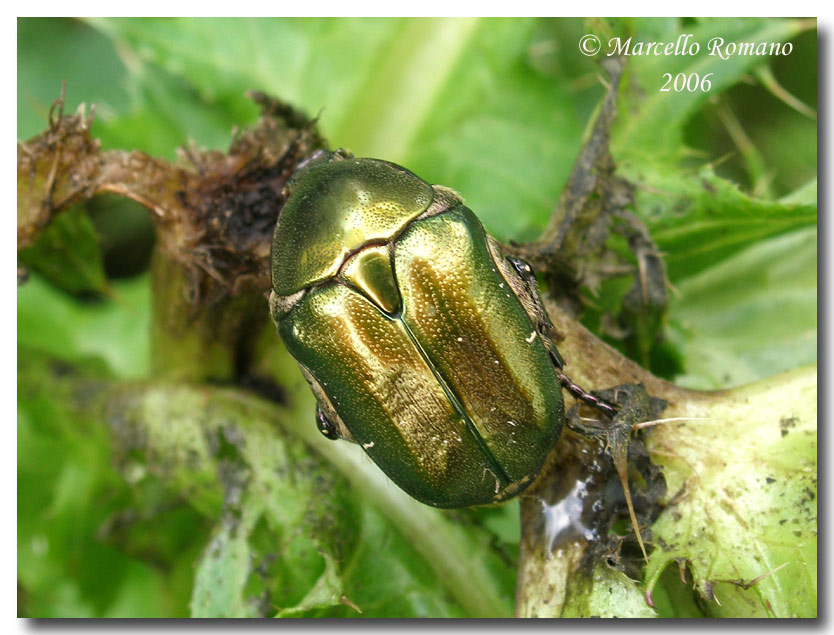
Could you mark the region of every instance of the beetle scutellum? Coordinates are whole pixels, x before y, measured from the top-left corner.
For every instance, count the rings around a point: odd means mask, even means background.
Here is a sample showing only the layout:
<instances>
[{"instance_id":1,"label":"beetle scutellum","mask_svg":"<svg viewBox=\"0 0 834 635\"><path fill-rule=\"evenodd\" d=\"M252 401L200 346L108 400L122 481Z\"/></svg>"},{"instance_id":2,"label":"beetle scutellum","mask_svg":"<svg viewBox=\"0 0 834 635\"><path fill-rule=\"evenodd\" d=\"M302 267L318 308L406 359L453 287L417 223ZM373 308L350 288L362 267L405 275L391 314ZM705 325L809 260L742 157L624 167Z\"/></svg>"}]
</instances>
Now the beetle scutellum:
<instances>
[{"instance_id":1,"label":"beetle scutellum","mask_svg":"<svg viewBox=\"0 0 834 635\"><path fill-rule=\"evenodd\" d=\"M338 152L320 154L297 172L290 184L291 194L279 217L272 243L270 312L282 337L316 395L318 428L329 438L343 438L360 444L374 462L402 489L423 503L447 509L500 502L521 492L535 480L561 432L564 418L562 383L578 395L581 391L563 379L561 358L548 334L551 326L527 264L507 257L454 190L429 184L402 167L379 160L354 158Z\"/></svg>"}]
</instances>

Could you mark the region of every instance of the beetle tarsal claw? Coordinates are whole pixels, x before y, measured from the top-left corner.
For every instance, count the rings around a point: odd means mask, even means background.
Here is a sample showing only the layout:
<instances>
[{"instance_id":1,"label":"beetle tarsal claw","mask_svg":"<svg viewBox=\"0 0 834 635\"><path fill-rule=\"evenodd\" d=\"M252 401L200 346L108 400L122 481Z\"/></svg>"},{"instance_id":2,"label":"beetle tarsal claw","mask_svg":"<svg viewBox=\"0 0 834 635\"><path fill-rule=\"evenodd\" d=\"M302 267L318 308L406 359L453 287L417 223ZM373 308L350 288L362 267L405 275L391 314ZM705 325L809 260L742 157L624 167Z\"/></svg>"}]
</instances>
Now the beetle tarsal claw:
<instances>
[{"instance_id":1,"label":"beetle tarsal claw","mask_svg":"<svg viewBox=\"0 0 834 635\"><path fill-rule=\"evenodd\" d=\"M594 408L609 417L615 417L618 412L617 406L597 396L586 391L576 384L561 370L564 363L561 359L557 360L551 352L551 357L557 370L556 373L562 386L575 398ZM615 388L614 394L615 396L614 402L617 403L617 393Z\"/></svg>"}]
</instances>

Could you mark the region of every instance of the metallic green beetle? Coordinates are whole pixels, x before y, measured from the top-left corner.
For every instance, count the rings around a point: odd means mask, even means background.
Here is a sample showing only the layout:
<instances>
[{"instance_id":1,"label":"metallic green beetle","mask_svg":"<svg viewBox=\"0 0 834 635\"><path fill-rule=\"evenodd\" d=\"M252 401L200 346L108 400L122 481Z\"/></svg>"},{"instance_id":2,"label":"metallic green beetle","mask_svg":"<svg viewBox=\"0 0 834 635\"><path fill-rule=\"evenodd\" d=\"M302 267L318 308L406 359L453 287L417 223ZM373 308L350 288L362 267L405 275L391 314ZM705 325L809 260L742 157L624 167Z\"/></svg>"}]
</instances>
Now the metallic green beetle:
<instances>
[{"instance_id":1,"label":"metallic green beetle","mask_svg":"<svg viewBox=\"0 0 834 635\"><path fill-rule=\"evenodd\" d=\"M270 313L285 344L297 360L318 401L317 420L322 434L359 443L371 458L398 486L423 503L450 509L499 502L520 493L535 480L561 432L564 415L560 378L561 359L548 335L551 326L540 300L532 272L523 261L507 257L455 191L430 185L403 167L379 160L353 158L341 152L321 154L299 170L290 183L291 194L277 221L272 245Z\"/></svg>"}]
</instances>

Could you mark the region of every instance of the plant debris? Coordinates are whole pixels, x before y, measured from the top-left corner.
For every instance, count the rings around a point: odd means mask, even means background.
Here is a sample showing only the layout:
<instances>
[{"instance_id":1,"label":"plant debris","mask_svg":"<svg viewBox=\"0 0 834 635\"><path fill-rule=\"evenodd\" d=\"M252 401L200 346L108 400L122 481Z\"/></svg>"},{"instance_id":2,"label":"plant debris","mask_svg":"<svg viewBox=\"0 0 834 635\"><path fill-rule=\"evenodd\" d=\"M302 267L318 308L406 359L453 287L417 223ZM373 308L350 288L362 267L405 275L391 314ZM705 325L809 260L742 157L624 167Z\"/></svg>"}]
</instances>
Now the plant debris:
<instances>
[{"instance_id":1,"label":"plant debris","mask_svg":"<svg viewBox=\"0 0 834 635\"><path fill-rule=\"evenodd\" d=\"M73 115L64 115L64 90L51 108L48 130L34 138L18 144L18 250L31 246L55 216L71 206L102 193L122 194L149 209L156 225L159 244L166 256L183 267L188 277L192 302L217 302L227 296L235 297L247 290L264 291L269 288L268 262L272 231L285 198L284 185L300 163L326 144L316 129L316 121L280 101L257 92L249 96L261 106L262 114L255 127L236 133L227 153L197 150L193 146L181 149L178 166L138 151L101 151L99 141L90 136L94 107L88 115L83 104Z\"/></svg>"}]
</instances>

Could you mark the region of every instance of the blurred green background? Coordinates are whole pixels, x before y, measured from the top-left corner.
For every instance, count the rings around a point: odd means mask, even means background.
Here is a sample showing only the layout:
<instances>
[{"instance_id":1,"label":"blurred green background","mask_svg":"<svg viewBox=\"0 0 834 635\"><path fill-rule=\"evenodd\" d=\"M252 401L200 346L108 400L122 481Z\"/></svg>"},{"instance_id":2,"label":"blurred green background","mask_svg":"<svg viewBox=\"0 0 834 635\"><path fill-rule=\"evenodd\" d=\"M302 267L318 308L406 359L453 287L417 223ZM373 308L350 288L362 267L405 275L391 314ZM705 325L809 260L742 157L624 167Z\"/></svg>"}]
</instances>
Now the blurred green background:
<instances>
[{"instance_id":1,"label":"blurred green background","mask_svg":"<svg viewBox=\"0 0 834 635\"><path fill-rule=\"evenodd\" d=\"M673 292L655 372L690 387L708 389L738 385L816 360L816 164L817 38L814 19L632 19L18 19L18 140L27 139L45 129L49 108L66 79L68 113L82 103L97 105L92 132L105 149L135 149L174 161L176 148L193 140L198 147L226 150L234 127L254 124L258 109L243 96L250 89L266 91L316 116L330 145L401 163L427 180L455 188L499 240L534 239L547 222L605 89L597 60L579 54L578 41L584 33L672 41L681 33L693 33L703 48L707 39L792 42L794 51L786 57L641 57L628 60L611 146L621 174L638 185L635 208L666 255ZM18 571L20 616L176 616L201 613L195 594L195 565L217 532L216 518L171 496L166 483L142 476L142 488L130 486L111 464L107 435L90 425L67 426L60 398L26 392L38 373L32 369L18 382ZM105 367L116 379L145 379L149 371L149 261L154 229L144 208L102 196L63 216L22 259L32 272L18 293L18 356L44 354ZM365 615L467 615L473 612L417 554L381 510L360 503L349 513L363 529L356 539L353 570L339 574L348 598L374 593L378 601ZM468 559L486 561L499 615L511 612L518 544L517 503L498 509L460 511L446 516L472 543ZM273 590L272 605L296 606L324 568L309 545L302 556L290 556L282 577L293 592ZM713 73L710 92L660 93L664 73ZM603 287L585 323L604 337L602 314L620 300L625 283L615 280ZM381 590L366 545L383 541L389 588ZM349 606L310 609L309 614L351 615Z\"/></svg>"}]
</instances>

